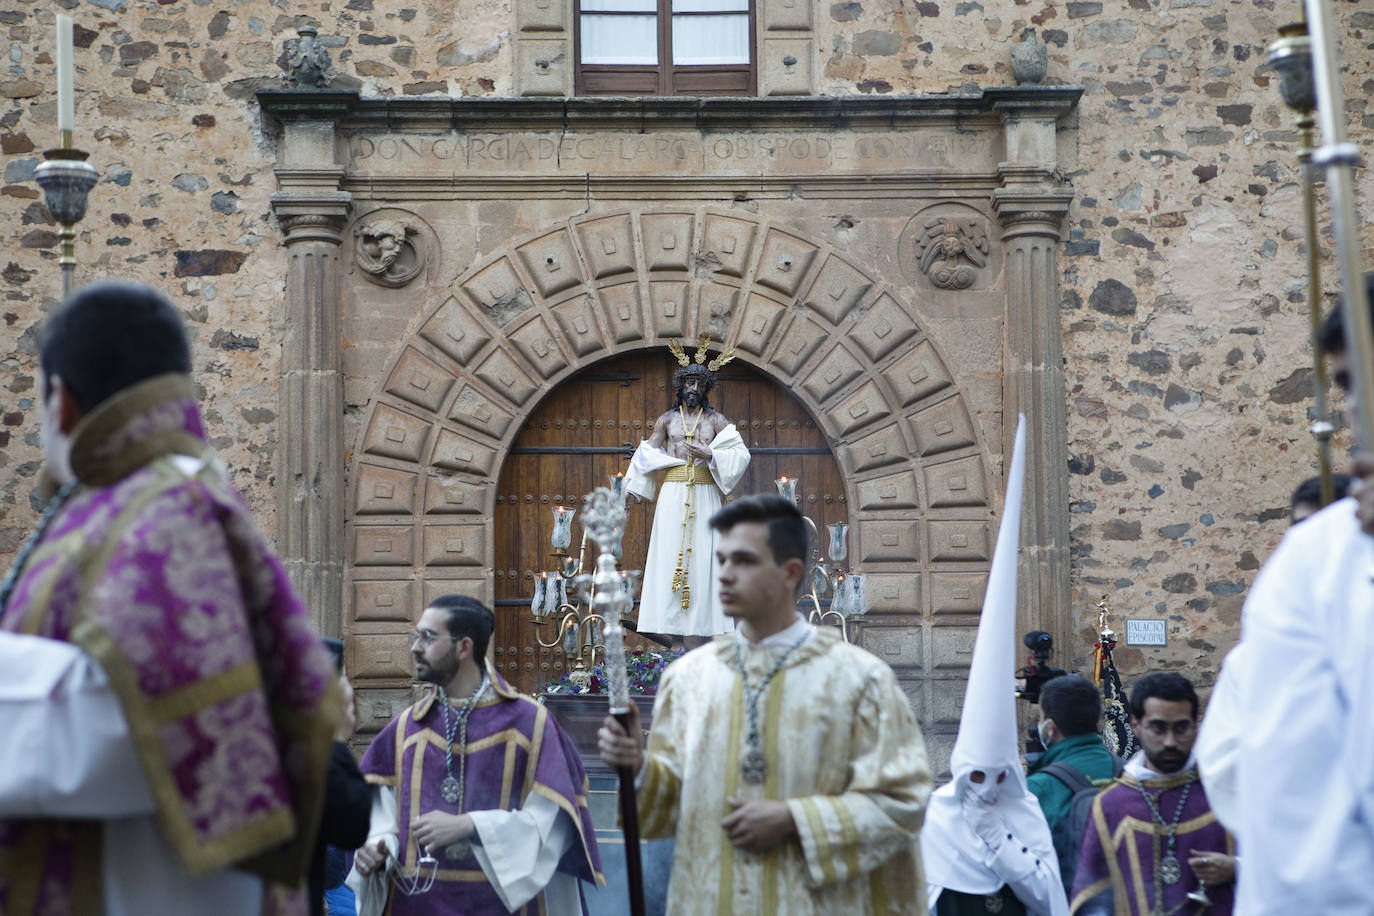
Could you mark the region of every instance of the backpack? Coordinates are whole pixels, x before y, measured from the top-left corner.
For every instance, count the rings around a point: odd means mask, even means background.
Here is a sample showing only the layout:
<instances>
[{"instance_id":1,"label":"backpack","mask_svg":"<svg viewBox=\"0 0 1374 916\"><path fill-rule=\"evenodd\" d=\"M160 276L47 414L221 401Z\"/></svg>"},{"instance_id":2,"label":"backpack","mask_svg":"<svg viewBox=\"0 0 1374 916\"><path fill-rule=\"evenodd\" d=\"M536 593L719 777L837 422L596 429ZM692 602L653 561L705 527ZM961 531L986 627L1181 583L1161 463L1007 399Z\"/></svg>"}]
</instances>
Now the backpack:
<instances>
[{"instance_id":1,"label":"backpack","mask_svg":"<svg viewBox=\"0 0 1374 916\"><path fill-rule=\"evenodd\" d=\"M1071 797L1065 811L1052 831L1052 839L1060 867L1061 878L1066 894L1071 895L1083 836L1090 818L1094 799L1111 780L1105 780L1095 783L1068 762L1056 761L1038 771L1051 776L1070 789ZM1114 776L1120 776L1124 769L1124 762L1113 754Z\"/></svg>"}]
</instances>

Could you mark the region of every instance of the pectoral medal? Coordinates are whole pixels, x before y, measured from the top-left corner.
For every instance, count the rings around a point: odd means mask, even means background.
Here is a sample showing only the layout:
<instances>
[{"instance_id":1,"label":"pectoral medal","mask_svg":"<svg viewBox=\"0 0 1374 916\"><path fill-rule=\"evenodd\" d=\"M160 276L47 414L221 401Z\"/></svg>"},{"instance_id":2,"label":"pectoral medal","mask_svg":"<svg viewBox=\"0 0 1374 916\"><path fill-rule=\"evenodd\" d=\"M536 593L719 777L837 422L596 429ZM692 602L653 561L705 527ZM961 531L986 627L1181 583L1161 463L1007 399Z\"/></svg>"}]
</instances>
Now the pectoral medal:
<instances>
[{"instance_id":1,"label":"pectoral medal","mask_svg":"<svg viewBox=\"0 0 1374 916\"><path fill-rule=\"evenodd\" d=\"M1178 859L1173 855L1165 855L1161 860L1159 864L1159 870L1161 879L1166 883L1170 885L1176 884L1182 878L1182 869Z\"/></svg>"},{"instance_id":2,"label":"pectoral medal","mask_svg":"<svg viewBox=\"0 0 1374 916\"><path fill-rule=\"evenodd\" d=\"M765 779L767 772L767 760L762 750L756 746L749 746L741 755L740 761L741 775L745 782L753 784L761 784Z\"/></svg>"},{"instance_id":3,"label":"pectoral medal","mask_svg":"<svg viewBox=\"0 0 1374 916\"><path fill-rule=\"evenodd\" d=\"M441 797L449 804L454 804L458 802L462 795L462 789L459 780L451 776L447 776L441 783L440 788Z\"/></svg>"}]
</instances>

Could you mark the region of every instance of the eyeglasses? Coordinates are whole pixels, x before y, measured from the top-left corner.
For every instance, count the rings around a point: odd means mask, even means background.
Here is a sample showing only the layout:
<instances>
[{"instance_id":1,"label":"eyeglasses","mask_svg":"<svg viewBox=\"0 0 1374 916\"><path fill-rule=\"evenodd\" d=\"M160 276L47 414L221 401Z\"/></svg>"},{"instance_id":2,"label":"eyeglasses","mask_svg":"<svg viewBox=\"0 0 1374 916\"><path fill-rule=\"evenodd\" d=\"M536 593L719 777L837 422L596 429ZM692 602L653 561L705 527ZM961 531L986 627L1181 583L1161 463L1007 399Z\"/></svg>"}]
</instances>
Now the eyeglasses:
<instances>
[{"instance_id":1,"label":"eyeglasses","mask_svg":"<svg viewBox=\"0 0 1374 916\"><path fill-rule=\"evenodd\" d=\"M417 629L409 632L408 637L408 644L413 647L418 643L421 646L426 648L431 645L437 640L442 639L447 639L452 642L457 642L461 637L446 636L427 629Z\"/></svg>"}]
</instances>

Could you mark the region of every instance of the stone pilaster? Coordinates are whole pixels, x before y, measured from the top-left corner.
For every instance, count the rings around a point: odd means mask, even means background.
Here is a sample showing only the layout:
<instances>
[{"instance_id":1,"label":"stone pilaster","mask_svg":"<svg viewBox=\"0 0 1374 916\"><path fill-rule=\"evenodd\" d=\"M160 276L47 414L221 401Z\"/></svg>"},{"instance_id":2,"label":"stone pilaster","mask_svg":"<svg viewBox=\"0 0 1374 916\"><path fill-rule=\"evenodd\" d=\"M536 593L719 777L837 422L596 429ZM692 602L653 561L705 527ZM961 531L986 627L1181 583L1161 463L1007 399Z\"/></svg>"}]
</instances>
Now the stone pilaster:
<instances>
[{"instance_id":1,"label":"stone pilaster","mask_svg":"<svg viewBox=\"0 0 1374 916\"><path fill-rule=\"evenodd\" d=\"M1048 630L1056 641L1056 663L1069 668L1071 657L1084 649L1073 643L1075 609L1071 606L1066 396L1057 258L1063 222L1074 193L1061 176L1057 159L1057 123L1072 107L1038 89L1002 90L1005 96L994 105L1005 117L1007 161L998 164L1002 187L994 191L994 206L1001 224L1005 258L1004 454L1009 458L1018 412L1027 416L1027 487L1022 519L1018 601L1022 628Z\"/></svg>"},{"instance_id":2,"label":"stone pilaster","mask_svg":"<svg viewBox=\"0 0 1374 916\"><path fill-rule=\"evenodd\" d=\"M272 207L284 235L288 264L278 427L278 550L320 633L337 636L342 634L345 560L345 491L341 314L341 264L342 234L351 209L351 194L338 190L345 171L335 163L335 121L312 111L307 117L284 119L277 174L279 191L272 196Z\"/></svg>"}]
</instances>

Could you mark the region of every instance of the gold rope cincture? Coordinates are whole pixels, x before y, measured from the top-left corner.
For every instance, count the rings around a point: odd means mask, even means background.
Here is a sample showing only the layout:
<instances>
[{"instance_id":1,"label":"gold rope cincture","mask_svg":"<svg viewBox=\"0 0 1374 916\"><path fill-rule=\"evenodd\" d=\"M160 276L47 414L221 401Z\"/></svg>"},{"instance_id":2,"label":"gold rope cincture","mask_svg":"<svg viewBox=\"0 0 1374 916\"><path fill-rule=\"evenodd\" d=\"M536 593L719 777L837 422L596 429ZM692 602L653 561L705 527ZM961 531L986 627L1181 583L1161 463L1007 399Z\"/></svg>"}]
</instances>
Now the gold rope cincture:
<instances>
[{"instance_id":1,"label":"gold rope cincture","mask_svg":"<svg viewBox=\"0 0 1374 916\"><path fill-rule=\"evenodd\" d=\"M681 609L686 610L690 609L691 599L689 580L692 549L692 535L694 534L696 469L695 458L689 456L685 477L684 515L678 562L673 577L672 590L681 592ZM680 403L678 409L683 425L684 437L688 443L693 442L704 414L704 410L698 410L695 423L689 427L684 409ZM665 477L665 482L674 478L672 472L679 469L673 467Z\"/></svg>"}]
</instances>

